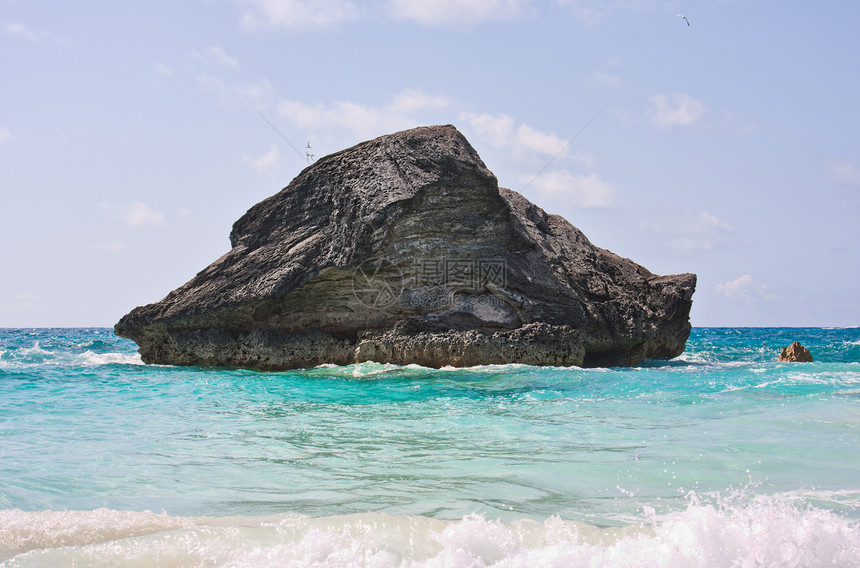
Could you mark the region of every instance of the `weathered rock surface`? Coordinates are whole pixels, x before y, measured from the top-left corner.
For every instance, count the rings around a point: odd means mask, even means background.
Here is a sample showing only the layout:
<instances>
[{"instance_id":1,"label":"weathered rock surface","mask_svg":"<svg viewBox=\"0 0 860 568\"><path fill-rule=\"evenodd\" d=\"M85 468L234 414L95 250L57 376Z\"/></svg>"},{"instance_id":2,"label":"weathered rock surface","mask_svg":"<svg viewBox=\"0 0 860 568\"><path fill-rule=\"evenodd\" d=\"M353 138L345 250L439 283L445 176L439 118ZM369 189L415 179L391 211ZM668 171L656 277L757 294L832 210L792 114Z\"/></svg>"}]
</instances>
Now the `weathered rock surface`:
<instances>
[{"instance_id":1,"label":"weathered rock surface","mask_svg":"<svg viewBox=\"0 0 860 568\"><path fill-rule=\"evenodd\" d=\"M453 126L416 128L375 139L318 160L277 194L257 204L234 224L230 237L232 249L161 301L134 309L115 325L116 334L137 341L144 362L182 365L233 366L270 370L370 361L462 366L516 362L540 365L616 366L636 364L646 358L672 358L683 352L690 330L689 315L696 279L694 273L659 277L629 260L592 245L581 232L559 216L548 214L514 191L502 188L471 146Z\"/></svg>"},{"instance_id":2,"label":"weathered rock surface","mask_svg":"<svg viewBox=\"0 0 860 568\"><path fill-rule=\"evenodd\" d=\"M790 345L783 348L778 358L778 362L813 362L813 358L809 350L799 342L794 342Z\"/></svg>"}]
</instances>

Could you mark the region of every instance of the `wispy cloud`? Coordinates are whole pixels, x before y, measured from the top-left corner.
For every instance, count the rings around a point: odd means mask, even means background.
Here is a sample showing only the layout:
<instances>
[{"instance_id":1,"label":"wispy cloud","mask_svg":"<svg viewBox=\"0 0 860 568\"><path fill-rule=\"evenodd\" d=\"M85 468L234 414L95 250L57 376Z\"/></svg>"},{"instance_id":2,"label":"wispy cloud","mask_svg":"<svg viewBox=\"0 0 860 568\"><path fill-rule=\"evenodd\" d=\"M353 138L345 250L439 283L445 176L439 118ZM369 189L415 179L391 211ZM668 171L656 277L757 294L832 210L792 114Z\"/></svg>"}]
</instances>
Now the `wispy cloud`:
<instances>
[{"instance_id":1,"label":"wispy cloud","mask_svg":"<svg viewBox=\"0 0 860 568\"><path fill-rule=\"evenodd\" d=\"M550 201L562 205L585 209L586 208L602 208L609 207L613 204L615 189L612 185L603 180L595 173L584 175L574 175L566 170L556 170L545 172L536 178L523 176L519 179L537 190L542 202Z\"/></svg>"},{"instance_id":2,"label":"wispy cloud","mask_svg":"<svg viewBox=\"0 0 860 568\"><path fill-rule=\"evenodd\" d=\"M833 160L829 160L824 163L825 168L831 177L841 182L860 189L860 168L851 161L839 159Z\"/></svg>"},{"instance_id":3,"label":"wispy cloud","mask_svg":"<svg viewBox=\"0 0 860 568\"><path fill-rule=\"evenodd\" d=\"M711 250L720 244L731 230L730 226L711 213L703 211L695 219L681 227L681 235L669 241L669 246L676 250L684 251Z\"/></svg>"},{"instance_id":4,"label":"wispy cloud","mask_svg":"<svg viewBox=\"0 0 860 568\"><path fill-rule=\"evenodd\" d=\"M233 0L240 8L242 15L242 25L249 30L278 28L293 31L302 31L328 29L349 22L366 19L411 21L426 26L459 28L480 23L515 19L528 14L533 0L379 0L375 2L365 2L358 0Z\"/></svg>"},{"instance_id":5,"label":"wispy cloud","mask_svg":"<svg viewBox=\"0 0 860 568\"><path fill-rule=\"evenodd\" d=\"M2 29L4 34L24 40L36 45L51 45L61 47L69 47L74 45L74 41L70 38L66 36L30 26L20 22L2 22Z\"/></svg>"},{"instance_id":6,"label":"wispy cloud","mask_svg":"<svg viewBox=\"0 0 860 568\"><path fill-rule=\"evenodd\" d=\"M553 134L537 130L526 124L517 125L512 117L504 114L497 115L466 113L460 113L460 119L466 123L480 136L485 139L494 147L508 149L518 154L527 153L535 153L547 157L555 156L567 146L567 141Z\"/></svg>"},{"instance_id":7,"label":"wispy cloud","mask_svg":"<svg viewBox=\"0 0 860 568\"><path fill-rule=\"evenodd\" d=\"M297 31L312 29L326 29L345 22L358 19L362 11L358 2L347 0L234 0L242 8L242 22L245 28L251 30L263 28L279 28Z\"/></svg>"},{"instance_id":8,"label":"wispy cloud","mask_svg":"<svg viewBox=\"0 0 860 568\"><path fill-rule=\"evenodd\" d=\"M772 293L766 285L756 283L752 275L745 274L736 279L720 284L714 285L714 292L717 294L738 302L741 302L748 305L758 301L773 301L778 297Z\"/></svg>"},{"instance_id":9,"label":"wispy cloud","mask_svg":"<svg viewBox=\"0 0 860 568\"><path fill-rule=\"evenodd\" d=\"M751 274L745 274L737 278L714 286L714 292L717 294L738 302L741 302L748 305L760 301L772 301L777 298L769 289L767 285L757 283Z\"/></svg>"},{"instance_id":10,"label":"wispy cloud","mask_svg":"<svg viewBox=\"0 0 860 568\"><path fill-rule=\"evenodd\" d=\"M148 205L142 202L135 202L127 211L123 216L125 223L133 227L162 226L166 224L165 216Z\"/></svg>"},{"instance_id":11,"label":"wispy cloud","mask_svg":"<svg viewBox=\"0 0 860 568\"><path fill-rule=\"evenodd\" d=\"M459 117L468 127L471 137L477 142L485 142L502 153L501 159L523 172L515 177L522 184L520 192L528 188L537 193L539 202L557 208L572 207L581 209L612 207L617 190L593 171L595 159L587 154L567 154L570 141L553 133L539 130L527 124L518 123L510 116L503 114L498 115L478 114L463 112ZM558 159L558 164L575 163L577 167L585 169L585 173L575 174L563 167L547 170Z\"/></svg>"},{"instance_id":12,"label":"wispy cloud","mask_svg":"<svg viewBox=\"0 0 860 568\"><path fill-rule=\"evenodd\" d=\"M559 0L559 4L563 6L569 6L574 14L581 20L588 24L593 24L604 18L608 13L608 4L604 2L588 0Z\"/></svg>"},{"instance_id":13,"label":"wispy cloud","mask_svg":"<svg viewBox=\"0 0 860 568\"><path fill-rule=\"evenodd\" d=\"M652 235L658 235L666 247L681 252L699 252L717 249L726 245L732 235L732 227L712 213L705 211L700 211L697 215L692 213L677 213L668 214L665 218L644 222L640 225L640 229Z\"/></svg>"},{"instance_id":14,"label":"wispy cloud","mask_svg":"<svg viewBox=\"0 0 860 568\"><path fill-rule=\"evenodd\" d=\"M618 12L626 12L639 13L649 10L662 10L674 14L671 9L676 2L672 0L558 0L559 5L569 7L576 17L588 25L593 25Z\"/></svg>"},{"instance_id":15,"label":"wispy cloud","mask_svg":"<svg viewBox=\"0 0 860 568\"><path fill-rule=\"evenodd\" d=\"M716 293L730 298L747 300L751 299L752 276L748 273L740 277L722 284L718 284L713 288Z\"/></svg>"},{"instance_id":16,"label":"wispy cloud","mask_svg":"<svg viewBox=\"0 0 860 568\"><path fill-rule=\"evenodd\" d=\"M0 128L0 145L1 145L13 139L12 133L8 130L4 128Z\"/></svg>"},{"instance_id":17,"label":"wispy cloud","mask_svg":"<svg viewBox=\"0 0 860 568\"><path fill-rule=\"evenodd\" d=\"M154 74L158 76L163 78L167 78L172 77L175 73L175 68L166 64L158 62L152 65L151 70Z\"/></svg>"},{"instance_id":18,"label":"wispy cloud","mask_svg":"<svg viewBox=\"0 0 860 568\"><path fill-rule=\"evenodd\" d=\"M191 55L193 58L211 65L233 69L237 69L239 66L238 60L225 52L223 48L216 46L211 46L201 51L193 51Z\"/></svg>"},{"instance_id":19,"label":"wispy cloud","mask_svg":"<svg viewBox=\"0 0 860 568\"><path fill-rule=\"evenodd\" d=\"M279 103L277 108L281 116L289 120L305 131L336 130L345 130L360 138L369 138L390 132L416 126L422 123L420 118L424 112L446 108L454 103L447 97L433 95L414 89L407 89L392 98L388 103L381 106L364 105L352 102L338 101L329 104L319 103L308 104L303 102L286 100Z\"/></svg>"},{"instance_id":20,"label":"wispy cloud","mask_svg":"<svg viewBox=\"0 0 860 568\"><path fill-rule=\"evenodd\" d=\"M395 18L415 21L423 25L432 26L459 27L487 21L515 19L523 15L530 4L531 0L390 0L387 7L390 15Z\"/></svg>"},{"instance_id":21,"label":"wispy cloud","mask_svg":"<svg viewBox=\"0 0 860 568\"><path fill-rule=\"evenodd\" d=\"M696 99L685 93L677 92L670 94L656 94L650 98L647 111L653 123L659 127L688 126L696 124L705 113L706 107L700 100Z\"/></svg>"},{"instance_id":22,"label":"wispy cloud","mask_svg":"<svg viewBox=\"0 0 860 568\"><path fill-rule=\"evenodd\" d=\"M251 169L261 173L268 173L278 169L281 163L282 158L278 145L272 144L268 152L258 157L250 157L246 156L245 160Z\"/></svg>"},{"instance_id":23,"label":"wispy cloud","mask_svg":"<svg viewBox=\"0 0 860 568\"><path fill-rule=\"evenodd\" d=\"M407 89L394 96L386 103L379 105L368 105L345 101L309 103L289 100L280 102L277 107L281 116L314 140L344 140L343 133L349 133L353 139L364 139L424 124L436 124L440 121L428 120L441 115L445 120L453 113L459 117L459 127L476 147L491 147L497 159L505 162L511 177L531 187L544 201L581 208L609 207L614 204L615 188L592 170L594 161L589 155L565 155L569 141L559 136L516 121L513 117L506 115L477 114L462 110L465 105L450 97L431 94L415 89ZM257 158L246 158L247 163L255 168L266 168L272 156L268 155ZM560 157L558 168L535 175L557 157ZM564 168L573 162L587 171L576 175Z\"/></svg>"}]
</instances>

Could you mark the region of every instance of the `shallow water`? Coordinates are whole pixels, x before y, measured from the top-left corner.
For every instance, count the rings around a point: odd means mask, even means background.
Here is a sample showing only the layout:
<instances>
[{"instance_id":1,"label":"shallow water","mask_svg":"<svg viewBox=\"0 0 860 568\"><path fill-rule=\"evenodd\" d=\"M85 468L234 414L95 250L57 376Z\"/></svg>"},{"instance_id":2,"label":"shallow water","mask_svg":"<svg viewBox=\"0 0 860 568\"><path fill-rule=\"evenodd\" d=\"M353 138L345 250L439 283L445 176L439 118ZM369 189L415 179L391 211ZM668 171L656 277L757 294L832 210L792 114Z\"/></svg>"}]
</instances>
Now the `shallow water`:
<instances>
[{"instance_id":1,"label":"shallow water","mask_svg":"<svg viewBox=\"0 0 860 568\"><path fill-rule=\"evenodd\" d=\"M654 558L654 565L729 565L736 560L764 558L792 565L853 565L860 548L860 329L695 329L681 358L628 369L542 368L512 365L437 370L370 363L277 373L141 365L135 345L104 329L0 330L0 514L0 557L13 565L152 564L152 551L158 551L160 565L548 565L629 565L633 558ZM811 349L815 363L781 364L774 362L782 346L797 340Z\"/></svg>"}]
</instances>

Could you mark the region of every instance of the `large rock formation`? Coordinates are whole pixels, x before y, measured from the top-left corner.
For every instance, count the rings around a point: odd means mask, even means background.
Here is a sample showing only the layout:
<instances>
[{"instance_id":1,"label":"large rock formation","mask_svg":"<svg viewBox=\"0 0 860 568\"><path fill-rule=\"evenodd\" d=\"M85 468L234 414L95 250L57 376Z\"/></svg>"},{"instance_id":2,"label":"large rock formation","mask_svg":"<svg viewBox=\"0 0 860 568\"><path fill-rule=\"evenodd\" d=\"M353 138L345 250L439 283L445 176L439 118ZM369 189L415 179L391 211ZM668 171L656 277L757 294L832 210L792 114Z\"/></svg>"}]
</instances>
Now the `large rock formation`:
<instances>
[{"instance_id":1,"label":"large rock formation","mask_svg":"<svg viewBox=\"0 0 860 568\"><path fill-rule=\"evenodd\" d=\"M431 366L507 363L601 366L634 365L646 358L672 358L683 352L690 329L689 314L696 275L657 276L629 260L592 245L581 232L559 216L549 215L514 191L502 188L471 146L452 125L419 128L381 137L326 157L301 172L285 189L256 205L234 224L230 237L232 249L160 302L133 309L114 327L118 335L135 340L145 363L232 366L269 370L372 361Z\"/></svg>"}]
</instances>

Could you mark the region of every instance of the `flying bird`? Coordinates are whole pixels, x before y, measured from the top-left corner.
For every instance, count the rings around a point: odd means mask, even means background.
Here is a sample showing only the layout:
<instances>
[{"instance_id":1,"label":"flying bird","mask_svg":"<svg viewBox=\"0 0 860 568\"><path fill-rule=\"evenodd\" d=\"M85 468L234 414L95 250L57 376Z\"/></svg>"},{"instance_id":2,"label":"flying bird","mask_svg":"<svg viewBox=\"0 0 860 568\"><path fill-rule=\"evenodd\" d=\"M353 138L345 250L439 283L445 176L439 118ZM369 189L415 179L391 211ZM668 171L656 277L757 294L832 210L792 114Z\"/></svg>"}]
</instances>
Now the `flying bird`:
<instances>
[{"instance_id":1,"label":"flying bird","mask_svg":"<svg viewBox=\"0 0 860 568\"><path fill-rule=\"evenodd\" d=\"M687 17L681 14L677 14L678 17L681 17L687 24L689 28L690 24L690 23Z\"/></svg>"}]
</instances>

